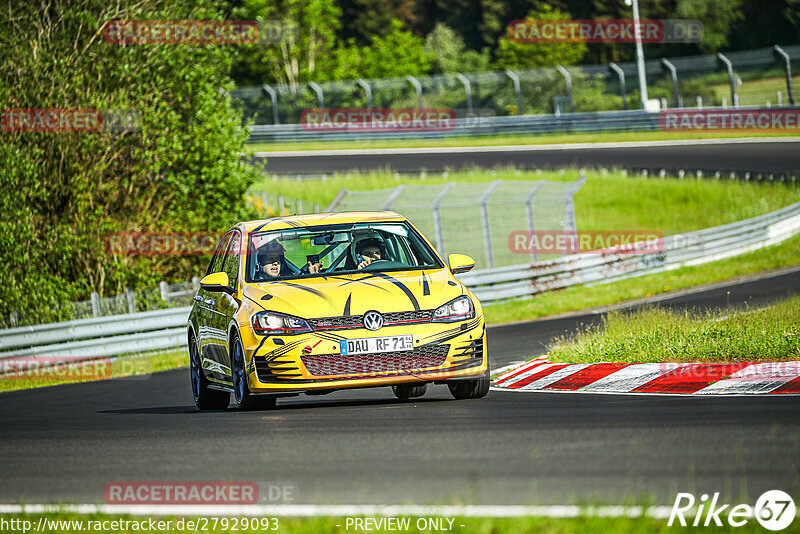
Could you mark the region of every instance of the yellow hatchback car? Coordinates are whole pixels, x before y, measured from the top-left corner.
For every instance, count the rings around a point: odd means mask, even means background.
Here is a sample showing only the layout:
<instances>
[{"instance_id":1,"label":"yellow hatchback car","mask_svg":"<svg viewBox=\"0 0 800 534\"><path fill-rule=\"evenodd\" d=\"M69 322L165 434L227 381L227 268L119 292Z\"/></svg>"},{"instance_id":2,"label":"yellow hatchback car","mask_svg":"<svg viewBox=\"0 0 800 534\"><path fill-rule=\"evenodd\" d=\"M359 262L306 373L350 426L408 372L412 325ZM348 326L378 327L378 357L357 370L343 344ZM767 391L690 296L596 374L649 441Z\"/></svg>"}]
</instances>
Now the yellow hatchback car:
<instances>
[{"instance_id":1,"label":"yellow hatchback car","mask_svg":"<svg viewBox=\"0 0 800 534\"><path fill-rule=\"evenodd\" d=\"M487 395L490 382L485 325L480 302L453 275L473 269L475 262L470 257L453 253L446 262L408 220L393 212L348 212L281 217L237 224L222 237L195 298L187 326L193 396L199 409L223 409L229 405L231 391L239 409L274 408L277 397L304 394L315 395L350 388L391 386L398 399L423 396L429 383L447 384L455 399L480 398Z\"/></svg>"}]
</instances>

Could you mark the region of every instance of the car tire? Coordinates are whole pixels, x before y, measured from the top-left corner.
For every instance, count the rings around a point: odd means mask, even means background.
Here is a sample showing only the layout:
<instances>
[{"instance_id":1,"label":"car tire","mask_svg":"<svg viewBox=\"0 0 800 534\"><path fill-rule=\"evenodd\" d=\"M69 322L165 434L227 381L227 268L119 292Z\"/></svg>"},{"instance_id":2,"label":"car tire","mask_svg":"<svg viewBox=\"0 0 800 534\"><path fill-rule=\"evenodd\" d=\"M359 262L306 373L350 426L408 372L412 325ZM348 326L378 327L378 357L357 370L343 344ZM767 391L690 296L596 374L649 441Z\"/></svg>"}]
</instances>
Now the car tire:
<instances>
[{"instance_id":1,"label":"car tire","mask_svg":"<svg viewBox=\"0 0 800 534\"><path fill-rule=\"evenodd\" d=\"M245 411L270 409L276 407L276 397L270 396L253 395L250 390L247 379L247 375L244 369L244 351L240 340L237 334L235 334L231 341L231 363L232 379L234 391L234 399L239 409Z\"/></svg>"},{"instance_id":2,"label":"car tire","mask_svg":"<svg viewBox=\"0 0 800 534\"><path fill-rule=\"evenodd\" d=\"M487 395L490 387L491 379L488 369L487 372L481 377L475 380L467 380L459 381L448 384L451 395L457 400L482 398Z\"/></svg>"},{"instance_id":3,"label":"car tire","mask_svg":"<svg viewBox=\"0 0 800 534\"><path fill-rule=\"evenodd\" d=\"M401 384L392 386L392 390L395 396L399 399L405 399L421 397L425 394L427 387L427 382L422 384Z\"/></svg>"},{"instance_id":4,"label":"car tire","mask_svg":"<svg viewBox=\"0 0 800 534\"><path fill-rule=\"evenodd\" d=\"M203 410L222 410L226 409L230 402L230 397L229 393L209 388L209 382L202 371L199 353L194 337L190 337L189 342L190 367L191 375L191 382L194 401L198 409Z\"/></svg>"}]
</instances>

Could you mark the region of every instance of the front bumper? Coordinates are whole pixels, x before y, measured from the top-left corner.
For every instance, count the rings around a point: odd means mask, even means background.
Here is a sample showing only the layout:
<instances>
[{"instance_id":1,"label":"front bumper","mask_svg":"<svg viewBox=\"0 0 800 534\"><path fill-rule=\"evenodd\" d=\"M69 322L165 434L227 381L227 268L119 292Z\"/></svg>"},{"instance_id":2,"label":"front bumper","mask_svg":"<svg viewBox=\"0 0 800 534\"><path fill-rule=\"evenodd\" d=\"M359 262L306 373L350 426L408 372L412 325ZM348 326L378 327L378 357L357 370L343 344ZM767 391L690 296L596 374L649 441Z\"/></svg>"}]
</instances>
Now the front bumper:
<instances>
[{"instance_id":1,"label":"front bumper","mask_svg":"<svg viewBox=\"0 0 800 534\"><path fill-rule=\"evenodd\" d=\"M381 386L414 382L432 382L463 379L485 375L488 367L488 358L484 320L479 316L474 319L460 323L445 324L431 323L406 327L396 327L380 333L362 329L333 332L321 331L295 336L257 336L249 329L241 334L245 349L250 390L255 393L279 393ZM412 351L360 355L339 355L339 341L381 335L411 334L415 343Z\"/></svg>"}]
</instances>

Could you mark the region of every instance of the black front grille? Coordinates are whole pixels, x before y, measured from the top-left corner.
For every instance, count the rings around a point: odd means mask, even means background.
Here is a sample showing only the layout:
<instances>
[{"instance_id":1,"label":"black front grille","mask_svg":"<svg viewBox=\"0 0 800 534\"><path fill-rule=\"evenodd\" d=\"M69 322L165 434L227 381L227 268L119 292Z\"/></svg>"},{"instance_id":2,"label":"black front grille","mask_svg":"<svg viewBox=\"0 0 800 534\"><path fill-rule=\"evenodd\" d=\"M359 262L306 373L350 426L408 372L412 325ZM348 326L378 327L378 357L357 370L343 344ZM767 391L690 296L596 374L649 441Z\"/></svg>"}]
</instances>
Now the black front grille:
<instances>
[{"instance_id":1,"label":"black front grille","mask_svg":"<svg viewBox=\"0 0 800 534\"><path fill-rule=\"evenodd\" d=\"M450 345L425 345L409 351L403 351L375 354L353 355L328 354L316 355L306 355L301 357L303 363L311 374L315 376L347 375L374 376L432 368L441 366L446 360Z\"/></svg>"},{"instance_id":2,"label":"black front grille","mask_svg":"<svg viewBox=\"0 0 800 534\"><path fill-rule=\"evenodd\" d=\"M309 319L308 321L312 329L320 331L329 330L342 330L363 328L363 315L353 315L349 316L343 316ZM390 312L383 314L384 320L384 327L391 326L402 326L412 324L416 324L429 323L432 317L433 310L421 310L417 311Z\"/></svg>"}]
</instances>

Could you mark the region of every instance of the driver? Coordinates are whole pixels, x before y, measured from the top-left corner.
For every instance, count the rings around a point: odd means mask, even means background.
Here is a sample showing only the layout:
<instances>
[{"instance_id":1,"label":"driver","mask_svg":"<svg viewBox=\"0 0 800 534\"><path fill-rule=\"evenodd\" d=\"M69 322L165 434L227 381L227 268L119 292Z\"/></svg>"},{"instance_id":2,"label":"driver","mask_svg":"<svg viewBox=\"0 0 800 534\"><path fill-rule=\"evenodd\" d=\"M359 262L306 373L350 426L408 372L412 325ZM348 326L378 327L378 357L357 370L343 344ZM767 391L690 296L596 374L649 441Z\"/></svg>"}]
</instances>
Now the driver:
<instances>
[{"instance_id":1,"label":"driver","mask_svg":"<svg viewBox=\"0 0 800 534\"><path fill-rule=\"evenodd\" d=\"M362 269L371 264L372 262L377 261L386 260L382 257L380 240L376 238L368 238L359 242L356 247L356 257L359 262L357 265L357 269Z\"/></svg>"}]
</instances>

